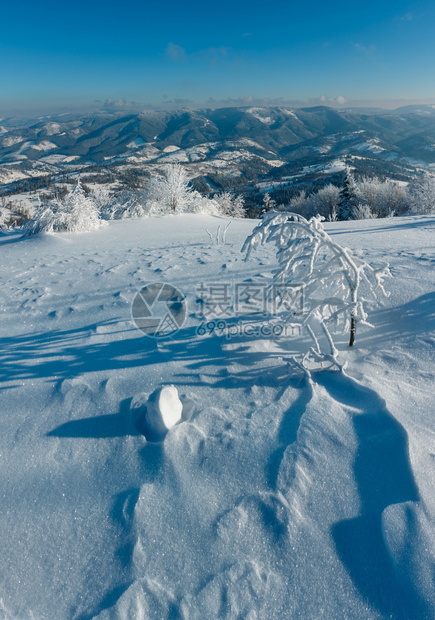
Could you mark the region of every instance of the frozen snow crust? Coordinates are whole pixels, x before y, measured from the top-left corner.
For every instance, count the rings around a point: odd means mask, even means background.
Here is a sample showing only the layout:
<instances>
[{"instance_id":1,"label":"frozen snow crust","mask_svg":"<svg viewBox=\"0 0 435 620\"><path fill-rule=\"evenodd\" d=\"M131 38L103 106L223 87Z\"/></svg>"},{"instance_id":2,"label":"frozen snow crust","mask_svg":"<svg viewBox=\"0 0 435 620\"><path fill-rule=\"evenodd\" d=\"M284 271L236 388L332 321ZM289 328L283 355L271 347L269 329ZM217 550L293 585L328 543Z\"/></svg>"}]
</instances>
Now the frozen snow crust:
<instances>
[{"instance_id":1,"label":"frozen snow crust","mask_svg":"<svg viewBox=\"0 0 435 620\"><path fill-rule=\"evenodd\" d=\"M262 336L197 335L196 288L200 282L269 282L275 263L273 247L258 250L246 264L239 249L257 222L242 219L231 224L225 246L212 245L205 229L214 232L228 220L211 216L184 215L110 222L108 227L82 235L67 233L21 238L16 232L0 236L0 372L1 456L0 499L0 619L184 619L243 618L267 620L289 618L422 619L435 617L434 562L435 558L434 431L433 407L435 323L434 265L435 217L415 217L326 224L328 234L371 264L388 261L393 275L387 307L369 312L374 329L360 328L354 350L347 348L347 336L336 346L348 365L346 372L305 372L290 360L308 345L307 339L273 339ZM157 341L142 335L131 320L131 303L137 291L150 281L169 282L184 292L188 301L188 319L173 339Z\"/></svg>"}]
</instances>

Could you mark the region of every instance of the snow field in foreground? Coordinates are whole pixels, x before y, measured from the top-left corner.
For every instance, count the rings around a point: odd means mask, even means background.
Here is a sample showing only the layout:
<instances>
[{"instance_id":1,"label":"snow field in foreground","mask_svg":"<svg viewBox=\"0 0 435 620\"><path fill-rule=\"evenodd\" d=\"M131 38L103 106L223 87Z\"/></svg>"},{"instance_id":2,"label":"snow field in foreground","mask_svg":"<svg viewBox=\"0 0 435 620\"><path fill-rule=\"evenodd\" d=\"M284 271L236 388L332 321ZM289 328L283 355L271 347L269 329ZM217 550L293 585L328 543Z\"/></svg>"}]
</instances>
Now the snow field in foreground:
<instances>
[{"instance_id":1,"label":"snow field in foreground","mask_svg":"<svg viewBox=\"0 0 435 620\"><path fill-rule=\"evenodd\" d=\"M245 264L239 250L256 222L245 220L233 221L224 246L212 246L205 230L215 231L225 218L184 215L112 222L102 230L80 235L66 233L21 239L16 233L0 236L1 283L0 314L0 393L2 473L0 480L0 618L14 619L205 618L435 618L434 572L435 462L433 406L435 323L434 264L434 217L421 217L335 223L325 226L334 239L371 263L389 261L393 277L388 305L368 313L375 329L358 329L355 350L347 349L347 335L337 344L348 365L347 373L304 373L287 359L308 345L304 338L272 339L260 336L197 335L197 285L204 283L268 282L276 259L267 247ZM150 282L166 282L184 291L188 304L187 320L174 337L158 341L146 337L132 324L131 304L137 291ZM146 437L151 415L154 436Z\"/></svg>"}]
</instances>

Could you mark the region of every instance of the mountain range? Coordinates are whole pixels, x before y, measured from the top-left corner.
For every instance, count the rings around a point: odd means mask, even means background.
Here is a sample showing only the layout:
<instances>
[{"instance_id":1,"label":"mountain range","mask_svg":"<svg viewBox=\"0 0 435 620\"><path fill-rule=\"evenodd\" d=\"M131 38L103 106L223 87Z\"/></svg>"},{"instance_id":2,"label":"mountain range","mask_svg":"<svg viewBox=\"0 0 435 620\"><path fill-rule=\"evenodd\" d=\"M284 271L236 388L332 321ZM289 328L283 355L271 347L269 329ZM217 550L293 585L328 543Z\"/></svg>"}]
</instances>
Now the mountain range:
<instances>
[{"instance_id":1,"label":"mountain range","mask_svg":"<svg viewBox=\"0 0 435 620\"><path fill-rule=\"evenodd\" d=\"M352 109L339 110L321 106L309 108L255 107L165 111L146 110L135 114L105 111L82 115L63 115L20 121L10 118L0 119L0 190L9 192L25 188L30 179L41 179L84 171L98 178L110 171L114 177L146 176L157 166L173 161L184 164L200 189L207 191L229 186L241 186L296 176L300 179L315 172L328 178L341 169L339 163L345 161L360 171L405 180L419 168L435 165L435 106L409 106L392 111Z\"/></svg>"}]
</instances>

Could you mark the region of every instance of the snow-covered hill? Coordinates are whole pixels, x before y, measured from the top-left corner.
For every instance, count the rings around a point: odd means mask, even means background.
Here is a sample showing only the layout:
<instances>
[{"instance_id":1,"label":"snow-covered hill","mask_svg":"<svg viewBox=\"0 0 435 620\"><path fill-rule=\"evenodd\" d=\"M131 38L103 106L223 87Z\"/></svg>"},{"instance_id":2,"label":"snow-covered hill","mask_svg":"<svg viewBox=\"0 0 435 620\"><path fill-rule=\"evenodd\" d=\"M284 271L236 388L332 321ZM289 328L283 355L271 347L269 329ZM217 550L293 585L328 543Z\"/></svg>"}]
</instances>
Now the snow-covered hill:
<instances>
[{"instance_id":1,"label":"snow-covered hill","mask_svg":"<svg viewBox=\"0 0 435 620\"><path fill-rule=\"evenodd\" d=\"M251 192L258 182L278 184L290 176L301 189L321 186L329 181L339 185L343 179L335 162L345 160L361 175L379 176L407 182L421 169L431 170L435 164L435 117L432 107L396 111L335 109L320 106L311 108L288 109L280 107L244 107L194 110L188 109L126 113L118 110L96 111L92 113L2 122L0 130L0 193L9 196L29 191L56 192L79 172L86 177L86 183L114 183L129 187L140 186L170 162L182 163L199 191L204 193L236 187L241 191Z\"/></svg>"},{"instance_id":2,"label":"snow-covered hill","mask_svg":"<svg viewBox=\"0 0 435 620\"><path fill-rule=\"evenodd\" d=\"M79 235L64 233L21 238L17 231L0 236L0 363L1 458L0 497L0 618L102 619L321 618L435 618L435 496L435 425L433 415L435 320L434 265L435 217L413 217L326 224L331 236L373 264L389 260L393 277L388 305L369 314L375 329L359 329L355 349L348 350L345 337L338 345L348 371L304 373L291 359L308 345L302 337L272 338L257 328L268 322L261 315L233 317L236 284L265 286L276 262L272 250L264 247L246 264L239 249L256 222L238 219L228 228L226 245L213 245L205 229L214 235L228 220L211 216L183 215L111 222L101 230ZM173 285L186 295L186 321L174 336L157 340L144 335L132 321L132 303L139 289L154 282ZM163 441L151 442L138 431L148 396L163 386L175 385L183 403L182 421L171 428ZM197 301L213 288L223 324L203 325Z\"/></svg>"}]
</instances>

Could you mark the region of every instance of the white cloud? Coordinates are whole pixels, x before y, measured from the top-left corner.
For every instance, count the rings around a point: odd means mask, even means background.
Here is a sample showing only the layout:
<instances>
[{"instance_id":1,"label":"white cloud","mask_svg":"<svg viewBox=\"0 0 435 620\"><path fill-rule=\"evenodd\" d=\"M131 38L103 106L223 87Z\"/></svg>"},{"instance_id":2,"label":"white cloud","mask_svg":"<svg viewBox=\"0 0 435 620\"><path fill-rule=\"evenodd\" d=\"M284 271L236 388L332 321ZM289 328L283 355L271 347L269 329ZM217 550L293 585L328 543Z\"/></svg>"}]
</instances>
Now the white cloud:
<instances>
[{"instance_id":1,"label":"white cloud","mask_svg":"<svg viewBox=\"0 0 435 620\"><path fill-rule=\"evenodd\" d=\"M109 98L105 100L105 101L102 107L108 110L112 110L116 109L123 110L135 109L141 106L133 101L127 101L123 99L115 99Z\"/></svg>"},{"instance_id":2,"label":"white cloud","mask_svg":"<svg viewBox=\"0 0 435 620\"><path fill-rule=\"evenodd\" d=\"M376 46L372 45L367 46L359 43L355 43L354 45L354 49L360 54L368 57L369 58L374 58L376 51Z\"/></svg>"},{"instance_id":3,"label":"white cloud","mask_svg":"<svg viewBox=\"0 0 435 620\"><path fill-rule=\"evenodd\" d=\"M183 61L186 57L186 50L182 47L178 45L171 42L172 43L169 43L167 47L166 52L168 56L172 61L177 62Z\"/></svg>"},{"instance_id":4,"label":"white cloud","mask_svg":"<svg viewBox=\"0 0 435 620\"><path fill-rule=\"evenodd\" d=\"M330 97L324 94L319 97L308 100L310 105L321 105L334 107L341 106L348 104L348 100L341 95L334 97Z\"/></svg>"},{"instance_id":5,"label":"white cloud","mask_svg":"<svg viewBox=\"0 0 435 620\"><path fill-rule=\"evenodd\" d=\"M404 22L408 22L413 20L414 18L414 13L412 12L407 12L407 13L399 17L399 21Z\"/></svg>"}]
</instances>

